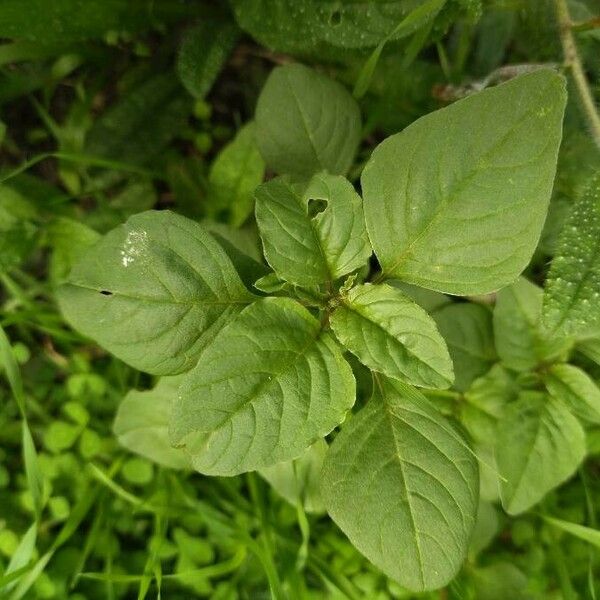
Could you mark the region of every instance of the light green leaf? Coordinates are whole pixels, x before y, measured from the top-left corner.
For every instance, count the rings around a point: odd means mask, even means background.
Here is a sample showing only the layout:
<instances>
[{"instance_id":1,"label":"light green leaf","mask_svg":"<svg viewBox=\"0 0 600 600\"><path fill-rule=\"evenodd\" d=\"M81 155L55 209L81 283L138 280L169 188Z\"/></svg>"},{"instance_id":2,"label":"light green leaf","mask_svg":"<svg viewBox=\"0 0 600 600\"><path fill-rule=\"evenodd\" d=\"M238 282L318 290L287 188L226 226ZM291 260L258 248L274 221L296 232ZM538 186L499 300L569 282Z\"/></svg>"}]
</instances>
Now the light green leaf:
<instances>
[{"instance_id":1,"label":"light green leaf","mask_svg":"<svg viewBox=\"0 0 600 600\"><path fill-rule=\"evenodd\" d=\"M201 99L208 93L222 68L237 39L239 30L231 21L215 18L205 18L198 24L185 31L177 56L176 69L183 86L195 97Z\"/></svg>"},{"instance_id":2,"label":"light green leaf","mask_svg":"<svg viewBox=\"0 0 600 600\"><path fill-rule=\"evenodd\" d=\"M452 298L446 295L424 288L412 285L398 280L391 279L386 282L392 286L402 291L429 313L432 314L438 310L452 302Z\"/></svg>"},{"instance_id":3,"label":"light green leaf","mask_svg":"<svg viewBox=\"0 0 600 600\"><path fill-rule=\"evenodd\" d=\"M453 387L464 392L476 378L486 373L497 358L495 349L492 322L492 312L487 308L479 304L471 303L454 303L443 307L436 311L433 316L439 331L446 342L453 363L456 376Z\"/></svg>"},{"instance_id":4,"label":"light green leaf","mask_svg":"<svg viewBox=\"0 0 600 600\"><path fill-rule=\"evenodd\" d=\"M197 366L186 376L173 410L170 427L171 441L178 446L185 446L196 470L210 475L232 475L269 466L279 462L298 458L306 448L329 432L342 421L355 400L355 382L350 369L334 340L322 330L320 323L303 307L291 299L268 298L256 302L243 311L235 322L226 328L202 354Z\"/></svg>"},{"instance_id":5,"label":"light green leaf","mask_svg":"<svg viewBox=\"0 0 600 600\"><path fill-rule=\"evenodd\" d=\"M472 575L477 600L505 600L509 598L512 600L534 600L533 594L527 592L528 582L527 576L515 566L509 563L500 562L484 567L479 567L473 570Z\"/></svg>"},{"instance_id":6,"label":"light green leaf","mask_svg":"<svg viewBox=\"0 0 600 600\"><path fill-rule=\"evenodd\" d=\"M600 325L600 312L598 308L600 300L600 174L592 178L588 187L576 203L559 239L558 248L548 275L544 297L544 323L554 334L580 334Z\"/></svg>"},{"instance_id":7,"label":"light green leaf","mask_svg":"<svg viewBox=\"0 0 600 600\"><path fill-rule=\"evenodd\" d=\"M328 449L327 443L321 438L311 446L296 460L283 462L259 470L259 474L272 486L274 490L295 507L300 502L307 512L324 513L326 509L321 497L320 486L322 465Z\"/></svg>"},{"instance_id":8,"label":"light green leaf","mask_svg":"<svg viewBox=\"0 0 600 600\"><path fill-rule=\"evenodd\" d=\"M387 285L364 284L354 287L342 298L341 303L334 311L330 318L332 328L339 340L367 366L390 377L428 388L447 388L453 381L452 362L445 343L438 331L432 318L419 306L399 290Z\"/></svg>"},{"instance_id":9,"label":"light green leaf","mask_svg":"<svg viewBox=\"0 0 600 600\"><path fill-rule=\"evenodd\" d=\"M564 79L550 70L542 69L473 95L419 119L400 133L388 138L376 148L361 177L367 226L373 247L386 275L442 292L465 295L490 292L512 282L529 262L541 232L553 184L566 95Z\"/></svg>"},{"instance_id":10,"label":"light green leaf","mask_svg":"<svg viewBox=\"0 0 600 600\"><path fill-rule=\"evenodd\" d=\"M260 151L268 166L278 173L307 177L319 171L326 170L333 174L345 174L351 166L360 140L361 128L361 119L358 106L353 98L343 86L318 72L298 63L275 68L270 75L259 97L256 109L256 137Z\"/></svg>"},{"instance_id":11,"label":"light green leaf","mask_svg":"<svg viewBox=\"0 0 600 600\"><path fill-rule=\"evenodd\" d=\"M584 526L559 519L543 516L544 520L556 527L600 549L600 531Z\"/></svg>"},{"instance_id":12,"label":"light green leaf","mask_svg":"<svg viewBox=\"0 0 600 600\"><path fill-rule=\"evenodd\" d=\"M78 221L65 217L58 217L51 222L46 230L48 243L52 250L50 262L50 278L55 284L64 281L67 277L73 266L91 246L99 240L100 236L97 232Z\"/></svg>"},{"instance_id":13,"label":"light green leaf","mask_svg":"<svg viewBox=\"0 0 600 600\"><path fill-rule=\"evenodd\" d=\"M156 374L175 374L189 369L196 364L199 353L226 324L254 299L244 287L224 251L201 226L190 220L167 211L148 211L131 217L125 224L111 231L89 250L73 270L66 284L59 288L58 299L65 318L77 329L135 368Z\"/></svg>"},{"instance_id":14,"label":"light green leaf","mask_svg":"<svg viewBox=\"0 0 600 600\"><path fill-rule=\"evenodd\" d=\"M600 337L591 337L591 338L580 341L576 344L576 349L580 352L585 356L600 366Z\"/></svg>"},{"instance_id":15,"label":"light green leaf","mask_svg":"<svg viewBox=\"0 0 600 600\"><path fill-rule=\"evenodd\" d=\"M119 405L113 426L113 431L120 444L129 450L164 466L176 469L187 469L191 468L190 460L183 450L172 447L169 440L168 428L171 408L176 398L179 386L183 378L182 374L174 377L163 377L153 389L145 391L130 390Z\"/></svg>"},{"instance_id":16,"label":"light green leaf","mask_svg":"<svg viewBox=\"0 0 600 600\"><path fill-rule=\"evenodd\" d=\"M520 278L516 283L503 289L498 293L493 316L493 321L496 347L499 357L506 366L517 371L525 371L533 369L540 363L553 360L559 357L567 351L571 345L571 340L558 336L548 336L541 326L542 290L524 278Z\"/></svg>"},{"instance_id":17,"label":"light green leaf","mask_svg":"<svg viewBox=\"0 0 600 600\"><path fill-rule=\"evenodd\" d=\"M550 491L572 476L585 456L585 434L580 424L563 403L540 392L522 392L518 400L507 407L498 426L496 444L496 457L499 471L502 478L500 482L502 503L508 514L520 514L536 504Z\"/></svg>"},{"instance_id":18,"label":"light green leaf","mask_svg":"<svg viewBox=\"0 0 600 600\"><path fill-rule=\"evenodd\" d=\"M357 549L386 574L411 590L419 591L441 587L455 576L466 554L477 511L478 495L478 476L477 463L460 435L445 418L432 407L422 395L403 384L377 377L373 397L363 409L355 415L336 437L326 457L322 477L322 492L329 513Z\"/></svg>"},{"instance_id":19,"label":"light green leaf","mask_svg":"<svg viewBox=\"0 0 600 600\"><path fill-rule=\"evenodd\" d=\"M235 226L241 226L251 213L253 209L253 193L257 186L262 183L265 169L265 165L256 145L254 133L254 123L249 123L238 131L233 141L223 148L211 166L209 175L210 197L207 206L207 214L222 221L226 221Z\"/></svg>"},{"instance_id":20,"label":"light green leaf","mask_svg":"<svg viewBox=\"0 0 600 600\"><path fill-rule=\"evenodd\" d=\"M292 283L306 287L332 281L364 265L371 254L365 226L361 199L352 186L344 177L322 173L314 176L306 183L293 183L289 178L279 177L259 187L256 192L256 216L267 261L280 277Z\"/></svg>"},{"instance_id":21,"label":"light green leaf","mask_svg":"<svg viewBox=\"0 0 600 600\"><path fill-rule=\"evenodd\" d=\"M544 375L544 382L551 395L567 404L575 414L582 419L591 423L600 424L600 389L586 373L574 365L559 363L551 366Z\"/></svg>"},{"instance_id":22,"label":"light green leaf","mask_svg":"<svg viewBox=\"0 0 600 600\"><path fill-rule=\"evenodd\" d=\"M492 503L480 500L478 510L477 517L472 536L470 540L469 549L469 556L475 557L489 546L499 531L500 526L497 508Z\"/></svg>"}]
</instances>

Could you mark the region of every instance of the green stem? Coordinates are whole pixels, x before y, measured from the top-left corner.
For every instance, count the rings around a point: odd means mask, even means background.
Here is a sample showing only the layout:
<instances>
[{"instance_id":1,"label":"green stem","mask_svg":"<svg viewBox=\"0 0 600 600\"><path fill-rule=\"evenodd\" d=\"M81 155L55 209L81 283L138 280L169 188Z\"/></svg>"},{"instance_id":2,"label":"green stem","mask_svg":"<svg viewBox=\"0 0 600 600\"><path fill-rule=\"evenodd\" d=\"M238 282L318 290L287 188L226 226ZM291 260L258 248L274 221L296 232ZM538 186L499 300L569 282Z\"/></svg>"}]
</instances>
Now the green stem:
<instances>
[{"instance_id":1,"label":"green stem","mask_svg":"<svg viewBox=\"0 0 600 600\"><path fill-rule=\"evenodd\" d=\"M600 116L597 110L590 86L585 74L584 69L577 48L572 28L572 24L566 0L555 0L555 4L560 37L563 49L565 66L571 70L572 76L580 97L583 110L589 126L592 137L597 146L600 148Z\"/></svg>"}]
</instances>

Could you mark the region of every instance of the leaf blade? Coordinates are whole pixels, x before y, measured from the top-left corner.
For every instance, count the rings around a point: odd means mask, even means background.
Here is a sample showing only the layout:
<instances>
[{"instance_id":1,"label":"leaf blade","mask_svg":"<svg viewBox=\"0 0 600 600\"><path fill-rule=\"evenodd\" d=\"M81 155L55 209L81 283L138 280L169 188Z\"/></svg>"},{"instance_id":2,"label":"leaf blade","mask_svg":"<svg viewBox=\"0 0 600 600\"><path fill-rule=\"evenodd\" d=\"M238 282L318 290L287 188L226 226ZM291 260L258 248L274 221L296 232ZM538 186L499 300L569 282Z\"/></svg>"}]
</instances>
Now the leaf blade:
<instances>
[{"instance_id":1,"label":"leaf blade","mask_svg":"<svg viewBox=\"0 0 600 600\"><path fill-rule=\"evenodd\" d=\"M362 175L367 227L375 252L386 275L442 292L464 295L491 292L513 281L528 263L541 232L553 183L565 100L564 80L548 70L539 70L466 98L420 119L400 133L390 137L376 148Z\"/></svg>"}]
</instances>

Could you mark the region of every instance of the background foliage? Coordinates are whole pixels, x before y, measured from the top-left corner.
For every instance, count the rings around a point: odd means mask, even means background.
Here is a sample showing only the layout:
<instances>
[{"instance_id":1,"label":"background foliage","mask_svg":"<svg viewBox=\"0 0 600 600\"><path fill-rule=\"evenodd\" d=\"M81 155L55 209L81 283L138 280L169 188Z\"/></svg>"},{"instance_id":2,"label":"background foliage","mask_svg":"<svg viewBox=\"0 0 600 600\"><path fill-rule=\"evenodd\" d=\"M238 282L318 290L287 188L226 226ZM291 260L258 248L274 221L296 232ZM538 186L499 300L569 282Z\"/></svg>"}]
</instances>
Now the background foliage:
<instances>
[{"instance_id":1,"label":"background foliage","mask_svg":"<svg viewBox=\"0 0 600 600\"><path fill-rule=\"evenodd\" d=\"M600 241L600 126L593 110L600 83L600 31L595 0L399 0L394 2L322 0L232 0L228 2L147 0L0 0L0 490L0 594L10 598L145 598L161 593L164 598L339 598L572 599L597 597L600 427ZM367 562L326 515L318 481L326 448L319 442L301 460L232 478L191 475L180 453L169 450L164 424L170 390L178 385L177 375L160 381L125 364L67 326L59 308L56 290L89 247L130 216L149 209L168 209L204 224L211 233L205 261L225 252L238 267L242 283L227 292L240 299L260 277L262 291L274 293L289 285L272 277L262 259L254 214L254 190L277 172L306 176L322 166L356 183L376 144L428 113L543 63L563 71L564 51L576 43L580 62L566 64L569 95L554 189L542 236L522 279L495 294L457 298L397 283L431 314L448 346L457 379L451 389L427 391L430 400L465 431L480 462L481 502L465 565L448 587L417 596ZM298 95L301 110L311 112L320 93L346 110L340 88L353 89L361 109L351 127L337 128L332 110L329 152L307 145L297 155L278 152L277 135L288 132L284 104L259 95L273 67L293 63L315 66L317 71L296 65L289 80L268 79L275 98ZM145 364L142 344L121 357L142 370L160 373L160 366ZM371 394L371 380L355 360L359 407ZM311 286L304 263L281 265L293 282ZM257 217L270 185L294 195L294 187L273 179L257 193ZM461 144L460 128L437 148L448 155ZM342 275L357 267L339 263L322 266ZM519 463L528 453L542 459L533 466ZM362 428L358 417L339 436ZM497 488L497 471L511 476ZM565 9L575 25L565 31ZM480 134L495 126L493 114ZM413 270L413 283L428 275Z\"/></svg>"}]
</instances>

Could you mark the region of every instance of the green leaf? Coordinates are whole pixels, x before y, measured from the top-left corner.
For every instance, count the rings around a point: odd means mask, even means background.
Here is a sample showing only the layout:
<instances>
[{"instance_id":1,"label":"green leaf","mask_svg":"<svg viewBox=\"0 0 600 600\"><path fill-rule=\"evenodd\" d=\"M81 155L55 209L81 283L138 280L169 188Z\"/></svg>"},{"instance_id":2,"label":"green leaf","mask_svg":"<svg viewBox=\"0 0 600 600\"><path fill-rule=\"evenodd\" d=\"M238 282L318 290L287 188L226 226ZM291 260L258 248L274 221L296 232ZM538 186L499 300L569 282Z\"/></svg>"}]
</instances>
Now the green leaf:
<instances>
[{"instance_id":1,"label":"green leaf","mask_svg":"<svg viewBox=\"0 0 600 600\"><path fill-rule=\"evenodd\" d=\"M293 183L289 178L279 177L259 187L256 191L256 216L267 261L280 277L294 284L306 287L332 281L364 265L371 254L365 226L361 199L352 186L344 177L321 173L312 177L308 183Z\"/></svg>"},{"instance_id":2,"label":"green leaf","mask_svg":"<svg viewBox=\"0 0 600 600\"><path fill-rule=\"evenodd\" d=\"M132 390L128 392L119 405L113 426L113 432L121 445L129 450L161 465L175 469L187 469L191 467L189 459L182 449L173 448L170 444L168 429L171 408L176 398L179 386L184 378L180 375L173 377L163 377L153 389L145 391Z\"/></svg>"},{"instance_id":3,"label":"green leaf","mask_svg":"<svg viewBox=\"0 0 600 600\"><path fill-rule=\"evenodd\" d=\"M542 229L553 184L566 95L564 79L546 68L475 94L419 119L400 133L388 138L376 148L363 172L362 184L368 233L385 275L443 292L464 295L491 292L513 281L530 261Z\"/></svg>"},{"instance_id":4,"label":"green leaf","mask_svg":"<svg viewBox=\"0 0 600 600\"><path fill-rule=\"evenodd\" d=\"M35 207L16 190L6 185L0 185L0 272L9 270L19 265L34 248L37 230L34 220L36 215Z\"/></svg>"},{"instance_id":5,"label":"green leaf","mask_svg":"<svg viewBox=\"0 0 600 600\"><path fill-rule=\"evenodd\" d=\"M529 583L527 576L515 566L509 563L499 562L488 566L475 568L472 572L476 600L505 600L509 598L512 600L534 600L534 595L526 591Z\"/></svg>"},{"instance_id":6,"label":"green leaf","mask_svg":"<svg viewBox=\"0 0 600 600\"><path fill-rule=\"evenodd\" d=\"M171 73L154 75L130 90L96 120L87 137L85 149L86 154L120 161L136 165L147 164L153 160L160 159L163 148L187 126L187 118L191 109L191 100L184 94L175 76ZM162 161L157 160L162 168Z\"/></svg>"},{"instance_id":7,"label":"green leaf","mask_svg":"<svg viewBox=\"0 0 600 600\"><path fill-rule=\"evenodd\" d=\"M80 0L29 0L25 6L21 0L3 0L0 4L0 37L7 38L26 39L41 42L56 42L75 41L102 37L107 31L126 31L132 33L148 29L155 24L172 21L186 14L190 11L167 0Z\"/></svg>"},{"instance_id":8,"label":"green leaf","mask_svg":"<svg viewBox=\"0 0 600 600\"><path fill-rule=\"evenodd\" d=\"M561 363L552 365L544 375L544 382L550 394L570 407L574 414L585 421L596 424L600 424L600 389L596 384L584 371L573 365Z\"/></svg>"},{"instance_id":9,"label":"green leaf","mask_svg":"<svg viewBox=\"0 0 600 600\"><path fill-rule=\"evenodd\" d=\"M46 230L48 243L52 251L50 262L50 271L49 275L52 282L57 283L64 281L74 265L90 247L99 240L100 236L97 232L80 222L66 217L58 217L51 222Z\"/></svg>"},{"instance_id":10,"label":"green leaf","mask_svg":"<svg viewBox=\"0 0 600 600\"><path fill-rule=\"evenodd\" d=\"M428 388L447 388L453 381L452 362L445 343L438 331L432 318L419 306L399 290L387 285L364 284L352 288L341 300L341 304L335 309L330 318L332 328L339 340L367 366L390 377Z\"/></svg>"},{"instance_id":11,"label":"green leaf","mask_svg":"<svg viewBox=\"0 0 600 600\"><path fill-rule=\"evenodd\" d=\"M223 148L211 166L209 175L210 197L207 207L207 214L222 221L226 221L235 226L241 226L251 213L253 209L253 191L262 183L265 170L265 165L256 145L254 133L254 123L249 123L238 131L233 141Z\"/></svg>"},{"instance_id":12,"label":"green leaf","mask_svg":"<svg viewBox=\"0 0 600 600\"><path fill-rule=\"evenodd\" d=\"M557 336L548 336L541 326L542 290L524 278L520 278L516 283L503 289L498 293L493 316L496 349L503 363L509 368L519 371L525 371L533 369L541 363L554 360L566 352L571 345L571 340Z\"/></svg>"},{"instance_id":13,"label":"green leaf","mask_svg":"<svg viewBox=\"0 0 600 600\"><path fill-rule=\"evenodd\" d=\"M173 409L170 427L171 441L178 446L185 446L196 470L210 475L232 475L269 466L279 462L296 458L310 445L327 434L342 421L355 400L355 382L350 369L335 342L308 311L293 300L282 298L267 298L256 302L243 311L237 319L219 335L202 354L197 366L186 376Z\"/></svg>"},{"instance_id":14,"label":"green leaf","mask_svg":"<svg viewBox=\"0 0 600 600\"><path fill-rule=\"evenodd\" d=\"M436 311L433 316L439 331L446 342L454 367L455 378L454 387L461 391L465 391L476 378L486 373L497 358L495 349L492 322L492 312L487 308L479 304L471 303L455 303L443 307Z\"/></svg>"},{"instance_id":15,"label":"green leaf","mask_svg":"<svg viewBox=\"0 0 600 600\"><path fill-rule=\"evenodd\" d=\"M559 239L558 248L551 265L546 284L543 312L545 325L555 334L576 334L583 333L600 325L600 312L597 307L600 300L600 176L595 175L586 190L576 203Z\"/></svg>"},{"instance_id":16,"label":"green leaf","mask_svg":"<svg viewBox=\"0 0 600 600\"><path fill-rule=\"evenodd\" d=\"M449 422L418 393L407 386L377 377L373 397L363 409L355 415L336 437L326 457L322 477L322 491L328 511L356 548L387 575L411 590L418 591L442 587L454 577L466 555L469 539L474 525L478 500L478 473L476 461L462 438Z\"/></svg>"},{"instance_id":17,"label":"green leaf","mask_svg":"<svg viewBox=\"0 0 600 600\"><path fill-rule=\"evenodd\" d=\"M135 368L159 375L183 372L194 366L203 347L253 299L244 287L224 251L200 225L167 211L148 211L131 217L125 224L111 231L86 253L70 274L68 282L58 289L58 300L65 317L71 325Z\"/></svg>"},{"instance_id":18,"label":"green leaf","mask_svg":"<svg viewBox=\"0 0 600 600\"><path fill-rule=\"evenodd\" d=\"M383 2L368 0L354 0L350 2L341 2L337 0L229 0L239 25L262 44L274 50L286 52L317 52L330 46L342 48L366 48L376 46L411 9L404 0L394 0Z\"/></svg>"},{"instance_id":19,"label":"green leaf","mask_svg":"<svg viewBox=\"0 0 600 600\"><path fill-rule=\"evenodd\" d=\"M328 449L327 443L321 438L311 446L296 460L283 462L259 470L259 474L271 485L276 492L294 506L301 504L307 512L324 513L326 509L322 500L320 489L321 473L323 462Z\"/></svg>"},{"instance_id":20,"label":"green leaf","mask_svg":"<svg viewBox=\"0 0 600 600\"><path fill-rule=\"evenodd\" d=\"M544 516L543 519L547 522L556 527L600 549L600 531L584 526L559 519Z\"/></svg>"},{"instance_id":21,"label":"green leaf","mask_svg":"<svg viewBox=\"0 0 600 600\"><path fill-rule=\"evenodd\" d=\"M453 302L452 298L443 294L396 280L392 279L387 281L388 284L400 290L407 295L429 313L432 314L443 307Z\"/></svg>"},{"instance_id":22,"label":"green leaf","mask_svg":"<svg viewBox=\"0 0 600 600\"><path fill-rule=\"evenodd\" d=\"M369 87L376 67L382 52L387 42L393 39L401 39L410 35L431 24L446 2L446 0L425 0L400 21L396 27L380 41L375 49L364 64L360 72L355 85L353 93L354 97L358 99L362 97L367 91Z\"/></svg>"},{"instance_id":23,"label":"green leaf","mask_svg":"<svg viewBox=\"0 0 600 600\"><path fill-rule=\"evenodd\" d=\"M258 99L255 118L256 126L256 137L260 151L268 166L278 173L307 177L319 171L326 170L333 174L346 174L352 164L360 140L361 130L361 119L359 109L354 99L343 86L318 72L298 63L275 68L270 75Z\"/></svg>"},{"instance_id":24,"label":"green leaf","mask_svg":"<svg viewBox=\"0 0 600 600\"><path fill-rule=\"evenodd\" d=\"M494 444L497 426L502 417L504 408L517 397L519 390L514 379L500 364L496 364L484 375L475 380L464 395L464 402L460 404L460 415L461 421L472 437L480 444L488 447Z\"/></svg>"},{"instance_id":25,"label":"green leaf","mask_svg":"<svg viewBox=\"0 0 600 600\"><path fill-rule=\"evenodd\" d=\"M522 392L518 400L507 407L498 427L495 452L501 479L500 484L502 503L508 514L519 514L534 506L550 491L572 476L585 456L585 434L580 424L563 403L540 392Z\"/></svg>"},{"instance_id":26,"label":"green leaf","mask_svg":"<svg viewBox=\"0 0 600 600\"><path fill-rule=\"evenodd\" d=\"M217 18L205 18L202 22L185 31L177 56L176 70L182 83L189 93L199 99L204 98L209 91L224 65L238 37L238 30L233 22Z\"/></svg>"}]
</instances>

